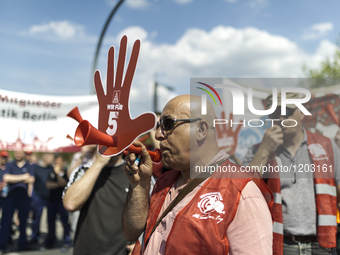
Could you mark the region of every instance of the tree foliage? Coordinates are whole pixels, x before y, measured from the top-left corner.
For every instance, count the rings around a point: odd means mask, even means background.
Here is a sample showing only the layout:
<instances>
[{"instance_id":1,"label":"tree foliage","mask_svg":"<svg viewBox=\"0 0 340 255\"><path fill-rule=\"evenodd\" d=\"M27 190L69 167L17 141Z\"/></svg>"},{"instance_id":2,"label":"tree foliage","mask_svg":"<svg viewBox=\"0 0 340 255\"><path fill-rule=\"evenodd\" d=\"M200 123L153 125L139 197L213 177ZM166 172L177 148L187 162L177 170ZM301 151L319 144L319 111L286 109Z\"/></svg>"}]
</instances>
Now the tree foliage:
<instances>
[{"instance_id":1,"label":"tree foliage","mask_svg":"<svg viewBox=\"0 0 340 255\"><path fill-rule=\"evenodd\" d=\"M319 68L314 69L310 68L305 64L303 66L303 71L308 78L313 78L315 79L310 79L309 86L311 88L316 88L324 86L329 86L336 85L340 84L340 41L338 38L337 43L337 47L335 52L332 58L327 57L324 61L322 61Z\"/></svg>"}]
</instances>

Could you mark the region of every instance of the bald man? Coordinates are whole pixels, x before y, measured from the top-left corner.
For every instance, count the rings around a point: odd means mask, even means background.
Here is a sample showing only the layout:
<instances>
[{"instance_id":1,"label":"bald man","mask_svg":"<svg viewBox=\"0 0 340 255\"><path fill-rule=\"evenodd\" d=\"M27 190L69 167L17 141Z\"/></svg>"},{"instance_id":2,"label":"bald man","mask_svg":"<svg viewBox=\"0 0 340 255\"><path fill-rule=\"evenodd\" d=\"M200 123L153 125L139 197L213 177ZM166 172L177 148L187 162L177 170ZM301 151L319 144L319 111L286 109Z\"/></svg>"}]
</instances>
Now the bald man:
<instances>
[{"instance_id":1,"label":"bald man","mask_svg":"<svg viewBox=\"0 0 340 255\"><path fill-rule=\"evenodd\" d=\"M141 157L138 165L135 162L137 155L132 153L128 155L124 170L130 182L130 187L123 214L123 227L124 235L127 240L135 240L140 237L132 254L212 254L216 255L221 254L272 254L272 220L267 203L261 191L266 192L266 188L260 181L258 187L247 174L242 178L233 178L234 174L226 173L215 173L209 178L193 178L197 166L205 166L214 165L239 167L230 162L226 153L218 150L215 130L212 125L215 114L212 106L208 105L208 115L200 115L200 98L188 95L182 95L170 100L164 108L158 124L155 137L159 141L163 159L172 169L161 176L157 181L149 200L150 179L152 172L152 161L144 146L137 141L134 145L142 147ZM178 201L175 206L170 205L174 200ZM172 208L164 214L168 207ZM158 218L162 219L157 223Z\"/></svg>"}]
</instances>

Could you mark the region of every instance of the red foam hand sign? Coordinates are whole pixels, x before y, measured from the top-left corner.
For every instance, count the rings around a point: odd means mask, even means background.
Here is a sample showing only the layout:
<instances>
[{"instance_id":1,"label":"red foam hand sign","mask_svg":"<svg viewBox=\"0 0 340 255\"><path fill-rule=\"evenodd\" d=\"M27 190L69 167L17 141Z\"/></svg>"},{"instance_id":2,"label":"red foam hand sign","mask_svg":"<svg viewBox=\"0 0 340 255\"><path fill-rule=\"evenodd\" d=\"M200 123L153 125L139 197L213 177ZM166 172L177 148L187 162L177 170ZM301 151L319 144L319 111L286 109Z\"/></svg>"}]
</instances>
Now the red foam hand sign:
<instances>
[{"instance_id":1,"label":"red foam hand sign","mask_svg":"<svg viewBox=\"0 0 340 255\"><path fill-rule=\"evenodd\" d=\"M98 129L102 132L118 139L116 147L99 146L98 150L100 154L107 156L117 155L130 145L131 145L136 138L154 128L156 123L156 116L152 113L145 113L134 119L131 119L129 107L129 98L131 86L137 63L140 47L140 41L138 40L134 43L129 63L124 77L123 77L126 53L127 51L127 37L123 36L121 40L116 71L115 80L114 79L114 57L115 49L113 46L109 49L108 56L106 94L104 92L100 75L100 73L97 69L94 76L94 80L99 106L99 114Z\"/></svg>"},{"instance_id":2,"label":"red foam hand sign","mask_svg":"<svg viewBox=\"0 0 340 255\"><path fill-rule=\"evenodd\" d=\"M232 155L235 153L238 141L238 136L240 131L242 127L242 124L237 124L237 126L235 130L234 131L230 124L233 118L233 114L231 113L230 112L229 120L227 124L216 124L215 129L216 127L218 146L220 150L223 149L230 155ZM221 113L221 119L225 119L225 113L223 110Z\"/></svg>"},{"instance_id":3,"label":"red foam hand sign","mask_svg":"<svg viewBox=\"0 0 340 255\"><path fill-rule=\"evenodd\" d=\"M340 122L335 113L332 105L330 104L328 104L325 108L326 111L337 125L340 127Z\"/></svg>"}]
</instances>

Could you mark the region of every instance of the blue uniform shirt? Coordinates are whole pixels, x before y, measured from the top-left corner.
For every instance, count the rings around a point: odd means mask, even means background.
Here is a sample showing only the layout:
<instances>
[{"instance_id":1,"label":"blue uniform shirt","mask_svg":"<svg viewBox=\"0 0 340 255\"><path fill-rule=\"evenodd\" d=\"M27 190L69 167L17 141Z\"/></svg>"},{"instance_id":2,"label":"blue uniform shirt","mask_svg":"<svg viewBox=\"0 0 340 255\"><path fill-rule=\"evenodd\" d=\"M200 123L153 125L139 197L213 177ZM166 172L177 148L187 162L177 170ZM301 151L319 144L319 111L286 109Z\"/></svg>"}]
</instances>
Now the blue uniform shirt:
<instances>
[{"instance_id":1,"label":"blue uniform shirt","mask_svg":"<svg viewBox=\"0 0 340 255\"><path fill-rule=\"evenodd\" d=\"M25 165L21 168L17 167L16 161L12 161L6 165L6 170L5 168L4 174L18 175L22 175L23 174L28 173L32 176L34 175L32 166L26 161ZM22 198L27 197L28 183L18 182L16 183L8 183L9 187L9 190L8 197L17 198Z\"/></svg>"}]
</instances>

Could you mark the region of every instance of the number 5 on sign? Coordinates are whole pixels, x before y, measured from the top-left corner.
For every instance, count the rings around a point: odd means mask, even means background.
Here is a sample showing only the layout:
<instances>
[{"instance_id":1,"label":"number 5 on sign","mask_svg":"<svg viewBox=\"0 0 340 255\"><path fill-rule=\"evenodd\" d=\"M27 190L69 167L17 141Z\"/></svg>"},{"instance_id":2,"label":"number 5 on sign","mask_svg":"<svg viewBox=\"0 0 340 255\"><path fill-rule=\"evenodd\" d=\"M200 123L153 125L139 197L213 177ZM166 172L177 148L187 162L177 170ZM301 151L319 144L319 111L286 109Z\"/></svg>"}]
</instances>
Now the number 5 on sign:
<instances>
[{"instance_id":1,"label":"number 5 on sign","mask_svg":"<svg viewBox=\"0 0 340 255\"><path fill-rule=\"evenodd\" d=\"M109 116L108 123L109 127L106 129L106 133L111 136L115 135L115 134L117 130L117 123L116 119L118 118L118 112L115 112L111 111Z\"/></svg>"}]
</instances>

